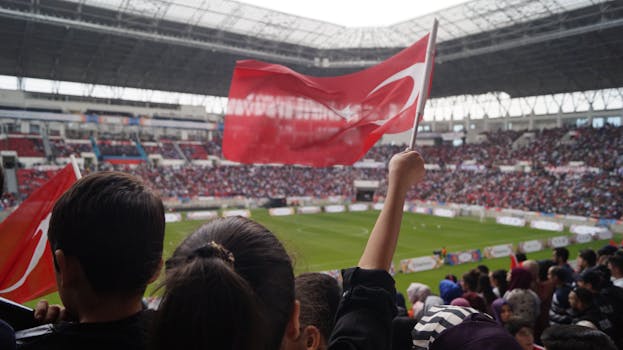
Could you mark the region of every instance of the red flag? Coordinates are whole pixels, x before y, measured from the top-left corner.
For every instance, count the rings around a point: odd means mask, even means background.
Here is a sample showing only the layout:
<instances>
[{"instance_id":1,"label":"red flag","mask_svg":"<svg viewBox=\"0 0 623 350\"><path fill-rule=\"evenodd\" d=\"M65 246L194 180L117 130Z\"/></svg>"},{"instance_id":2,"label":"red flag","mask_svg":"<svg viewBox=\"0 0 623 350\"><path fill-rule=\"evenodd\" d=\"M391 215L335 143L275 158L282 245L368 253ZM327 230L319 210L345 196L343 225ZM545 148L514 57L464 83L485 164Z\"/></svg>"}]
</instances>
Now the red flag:
<instances>
[{"instance_id":1,"label":"red flag","mask_svg":"<svg viewBox=\"0 0 623 350\"><path fill-rule=\"evenodd\" d=\"M511 261L510 264L510 270L517 267L521 267L521 263L518 260L515 253L513 253L509 255Z\"/></svg>"},{"instance_id":2,"label":"red flag","mask_svg":"<svg viewBox=\"0 0 623 350\"><path fill-rule=\"evenodd\" d=\"M616 242L612 239L610 239L609 244L611 246L617 247L617 246Z\"/></svg>"},{"instance_id":3,"label":"red flag","mask_svg":"<svg viewBox=\"0 0 623 350\"><path fill-rule=\"evenodd\" d=\"M78 178L70 163L39 189L32 193L19 207L0 224L0 296L21 303L49 293L56 290L56 284L51 250L47 238L47 232L54 203Z\"/></svg>"},{"instance_id":4,"label":"red flag","mask_svg":"<svg viewBox=\"0 0 623 350\"><path fill-rule=\"evenodd\" d=\"M376 66L351 74L334 77L315 77L303 75L284 66L251 60L238 61L234 71L230 91L223 138L223 155L230 160L245 163L276 163L327 166L338 164L350 165L359 159L386 133L404 132L413 127L416 107L420 92L420 86L425 74L425 59L429 34L414 44Z\"/></svg>"}]
</instances>

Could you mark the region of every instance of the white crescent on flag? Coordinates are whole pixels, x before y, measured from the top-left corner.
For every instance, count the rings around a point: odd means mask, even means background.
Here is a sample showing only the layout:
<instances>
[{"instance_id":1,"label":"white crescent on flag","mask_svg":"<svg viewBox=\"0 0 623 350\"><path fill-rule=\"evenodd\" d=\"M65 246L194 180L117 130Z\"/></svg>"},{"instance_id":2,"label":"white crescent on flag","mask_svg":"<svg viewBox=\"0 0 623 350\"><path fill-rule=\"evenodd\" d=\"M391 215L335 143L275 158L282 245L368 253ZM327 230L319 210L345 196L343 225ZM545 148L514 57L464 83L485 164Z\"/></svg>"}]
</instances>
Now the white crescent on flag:
<instances>
[{"instance_id":1,"label":"white crescent on flag","mask_svg":"<svg viewBox=\"0 0 623 350\"><path fill-rule=\"evenodd\" d=\"M413 81L413 86L407 100L396 115L400 114L414 104L420 92L420 88L418 82L422 80L425 70L425 64L421 62L418 62L398 72L384 80L368 93L366 97L368 97L383 87L389 84L402 79L409 78ZM359 113L351 111L351 105L348 105L342 109L329 108L333 111L340 117L348 121L359 117ZM384 119L374 121L374 124L381 125L388 121L385 119Z\"/></svg>"},{"instance_id":2,"label":"white crescent on flag","mask_svg":"<svg viewBox=\"0 0 623 350\"><path fill-rule=\"evenodd\" d=\"M51 217L51 212L46 217L46 218L41 221L35 232L33 239L38 235L39 235L38 241L30 261L26 270L21 278L15 283L11 286L5 289L0 290L0 294L4 293L8 293L12 291L17 289L23 285L30 274L38 264L45 251L47 243L47 234Z\"/></svg>"}]
</instances>

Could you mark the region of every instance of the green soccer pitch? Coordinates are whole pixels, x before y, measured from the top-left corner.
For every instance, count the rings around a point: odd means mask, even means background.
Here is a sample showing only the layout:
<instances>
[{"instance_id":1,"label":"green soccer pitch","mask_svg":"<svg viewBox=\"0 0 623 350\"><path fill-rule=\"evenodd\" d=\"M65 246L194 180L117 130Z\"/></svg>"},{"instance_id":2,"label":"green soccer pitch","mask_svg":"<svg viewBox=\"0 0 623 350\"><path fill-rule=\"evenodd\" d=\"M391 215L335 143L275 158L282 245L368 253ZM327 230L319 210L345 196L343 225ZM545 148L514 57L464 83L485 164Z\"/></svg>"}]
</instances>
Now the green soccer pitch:
<instances>
[{"instance_id":1,"label":"green soccer pitch","mask_svg":"<svg viewBox=\"0 0 623 350\"><path fill-rule=\"evenodd\" d=\"M293 258L295 273L340 269L356 265L379 212L375 211L330 214L326 213L275 217L269 215L267 210L261 209L252 211L252 218L264 225L280 238ZM476 218L467 217L445 218L419 214L405 213L394 261L397 270L400 266L399 261L403 259L429 255L445 246L449 253L470 249L482 249L487 246L509 243L517 244L522 241L545 238L569 234L568 230L562 233L500 225L488 220L482 223ZM430 286L434 293L438 293L438 283L446 274L451 273L459 276L480 264L485 264L492 270L501 268L508 269L510 260L506 257L497 259L485 259L479 263L471 263L454 266L447 266L434 270L407 274L397 273L395 277L398 291L406 295L406 289L411 282L421 282ZM168 223L166 227L165 244L165 258L169 257L180 242L203 223L199 221L184 221L176 223ZM594 241L589 243L569 246L571 260L576 258L578 250L588 247L597 250L608 241ZM543 259L551 257L551 249L529 254L528 259ZM60 303L59 296L55 293L39 299L47 299L53 303ZM147 295L153 292L154 284L148 290ZM26 304L34 307L35 300ZM618 243L621 239L620 235L614 238Z\"/></svg>"}]
</instances>

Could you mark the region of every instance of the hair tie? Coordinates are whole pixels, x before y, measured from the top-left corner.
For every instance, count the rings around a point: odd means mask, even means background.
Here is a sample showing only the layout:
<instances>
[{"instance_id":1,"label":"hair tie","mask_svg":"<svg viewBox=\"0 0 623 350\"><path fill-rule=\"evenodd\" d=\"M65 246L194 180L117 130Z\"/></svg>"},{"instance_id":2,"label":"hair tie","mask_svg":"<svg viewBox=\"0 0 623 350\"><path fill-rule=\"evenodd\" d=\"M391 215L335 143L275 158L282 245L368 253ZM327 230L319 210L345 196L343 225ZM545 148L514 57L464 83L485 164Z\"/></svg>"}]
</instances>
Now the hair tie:
<instances>
[{"instance_id":1,"label":"hair tie","mask_svg":"<svg viewBox=\"0 0 623 350\"><path fill-rule=\"evenodd\" d=\"M232 253L222 245L214 241L212 241L196 249L190 254L189 259L198 258L196 257L207 258L212 258L214 257L222 259L233 267L235 262L234 254Z\"/></svg>"}]
</instances>

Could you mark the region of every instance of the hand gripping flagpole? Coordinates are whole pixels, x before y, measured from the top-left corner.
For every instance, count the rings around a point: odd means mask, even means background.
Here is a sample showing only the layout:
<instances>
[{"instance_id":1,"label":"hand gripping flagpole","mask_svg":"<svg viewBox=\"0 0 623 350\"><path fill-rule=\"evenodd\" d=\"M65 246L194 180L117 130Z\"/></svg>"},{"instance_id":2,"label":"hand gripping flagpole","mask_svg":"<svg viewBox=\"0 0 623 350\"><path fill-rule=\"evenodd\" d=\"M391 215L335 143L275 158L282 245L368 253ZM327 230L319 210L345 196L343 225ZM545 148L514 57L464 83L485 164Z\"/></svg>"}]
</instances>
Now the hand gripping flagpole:
<instances>
[{"instance_id":1,"label":"hand gripping flagpole","mask_svg":"<svg viewBox=\"0 0 623 350\"><path fill-rule=\"evenodd\" d=\"M425 72L420 91L420 95L418 99L418 103L416 107L416 111L414 125L409 146L411 150L415 149L416 138L420 121L423 117L426 102L428 95L428 89L430 85L430 77L434 61L434 57L433 59L435 49L438 24L437 17L434 20L432 29L429 36L425 59Z\"/></svg>"}]
</instances>

